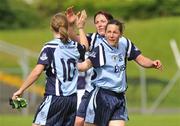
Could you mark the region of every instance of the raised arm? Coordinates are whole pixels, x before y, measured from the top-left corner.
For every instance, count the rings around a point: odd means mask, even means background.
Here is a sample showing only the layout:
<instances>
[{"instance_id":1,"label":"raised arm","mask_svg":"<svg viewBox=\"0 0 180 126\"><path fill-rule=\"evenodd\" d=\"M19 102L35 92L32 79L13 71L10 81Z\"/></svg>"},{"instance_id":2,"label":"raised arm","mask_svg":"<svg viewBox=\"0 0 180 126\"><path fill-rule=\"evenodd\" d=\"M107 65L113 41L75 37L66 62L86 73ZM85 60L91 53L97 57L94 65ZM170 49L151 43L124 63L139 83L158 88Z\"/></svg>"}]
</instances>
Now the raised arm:
<instances>
[{"instance_id":1,"label":"raised arm","mask_svg":"<svg viewBox=\"0 0 180 126\"><path fill-rule=\"evenodd\" d=\"M162 70L162 65L160 60L152 60L146 57L141 54L140 55L136 57L135 61L141 66L145 68L153 68Z\"/></svg>"},{"instance_id":2,"label":"raised arm","mask_svg":"<svg viewBox=\"0 0 180 126\"><path fill-rule=\"evenodd\" d=\"M74 7L71 7L67 8L66 12L66 16L68 20L69 24L68 31L69 37L73 40L79 42L80 44L85 46L87 51L89 50L89 46L88 41L86 37L86 35L84 31L84 28L87 17L86 11L85 10L81 10L83 11L77 13L77 14L74 13L73 8ZM75 24L79 32L79 36L76 34L75 29Z\"/></svg>"},{"instance_id":3,"label":"raised arm","mask_svg":"<svg viewBox=\"0 0 180 126\"><path fill-rule=\"evenodd\" d=\"M86 47L86 51L90 50L89 49L89 45L86 35L84 31L84 28L86 20L87 17L86 12L84 9L83 11L80 11L82 12L77 15L76 26L78 28L79 32L79 37L80 41L79 39L80 44L85 46Z\"/></svg>"},{"instance_id":4,"label":"raised arm","mask_svg":"<svg viewBox=\"0 0 180 126\"><path fill-rule=\"evenodd\" d=\"M70 38L75 41L79 42L79 37L76 33L75 28L75 24L77 17L78 16L74 13L73 8L74 7L71 7L67 8L65 13L69 24L68 29L68 33Z\"/></svg>"}]
</instances>

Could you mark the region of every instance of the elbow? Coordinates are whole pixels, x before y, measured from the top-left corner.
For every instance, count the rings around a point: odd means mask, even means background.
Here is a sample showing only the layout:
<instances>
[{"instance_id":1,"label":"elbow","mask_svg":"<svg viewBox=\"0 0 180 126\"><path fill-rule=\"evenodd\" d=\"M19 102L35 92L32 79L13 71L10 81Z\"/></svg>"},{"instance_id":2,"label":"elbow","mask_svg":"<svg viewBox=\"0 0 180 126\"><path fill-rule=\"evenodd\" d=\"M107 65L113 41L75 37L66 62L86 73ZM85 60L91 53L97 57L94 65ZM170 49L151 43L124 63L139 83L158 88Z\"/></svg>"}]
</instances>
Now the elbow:
<instances>
[{"instance_id":1,"label":"elbow","mask_svg":"<svg viewBox=\"0 0 180 126\"><path fill-rule=\"evenodd\" d=\"M87 71L89 69L86 67L87 66L81 63L78 63L77 67L78 69L78 71L83 72Z\"/></svg>"}]
</instances>

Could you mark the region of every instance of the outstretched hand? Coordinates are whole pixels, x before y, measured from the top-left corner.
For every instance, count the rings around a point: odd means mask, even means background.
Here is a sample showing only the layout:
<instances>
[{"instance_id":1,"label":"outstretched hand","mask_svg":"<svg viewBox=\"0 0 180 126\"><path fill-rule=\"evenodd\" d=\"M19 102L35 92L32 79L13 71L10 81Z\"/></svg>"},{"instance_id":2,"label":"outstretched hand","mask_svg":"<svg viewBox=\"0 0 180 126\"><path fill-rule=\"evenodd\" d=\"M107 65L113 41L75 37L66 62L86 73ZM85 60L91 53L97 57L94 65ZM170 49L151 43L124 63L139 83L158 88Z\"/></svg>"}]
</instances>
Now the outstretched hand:
<instances>
[{"instance_id":1,"label":"outstretched hand","mask_svg":"<svg viewBox=\"0 0 180 126\"><path fill-rule=\"evenodd\" d=\"M87 17L86 11L85 10L81 10L83 11L77 13L76 25L78 29L79 27L79 29L84 27Z\"/></svg>"},{"instance_id":2,"label":"outstretched hand","mask_svg":"<svg viewBox=\"0 0 180 126\"><path fill-rule=\"evenodd\" d=\"M69 24L74 24L76 20L77 16L74 12L73 7L72 5L72 7L68 7L65 12L65 14L67 18Z\"/></svg>"},{"instance_id":3,"label":"outstretched hand","mask_svg":"<svg viewBox=\"0 0 180 126\"><path fill-rule=\"evenodd\" d=\"M72 25L76 22L77 29L78 28L83 28L85 24L86 18L87 20L87 15L85 10L82 10L80 13L79 11L76 15L73 9L73 5L72 7L68 7L65 12L65 14L67 18L69 24Z\"/></svg>"}]
</instances>

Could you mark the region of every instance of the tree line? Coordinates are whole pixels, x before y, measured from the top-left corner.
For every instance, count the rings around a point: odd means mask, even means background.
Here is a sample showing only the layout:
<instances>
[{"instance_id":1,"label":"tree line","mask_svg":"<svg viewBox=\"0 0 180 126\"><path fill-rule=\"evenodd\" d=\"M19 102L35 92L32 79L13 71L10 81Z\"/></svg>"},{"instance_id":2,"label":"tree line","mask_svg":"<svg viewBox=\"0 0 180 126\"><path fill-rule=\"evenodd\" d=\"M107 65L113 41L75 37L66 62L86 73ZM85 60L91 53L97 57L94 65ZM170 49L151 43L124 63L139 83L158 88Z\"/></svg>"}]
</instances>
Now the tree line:
<instances>
[{"instance_id":1,"label":"tree line","mask_svg":"<svg viewBox=\"0 0 180 126\"><path fill-rule=\"evenodd\" d=\"M91 16L97 11L102 10L107 11L111 13L116 17L126 20L137 19L145 19L158 17L169 16L180 16L180 4L179 0L109 0L111 1L103 0L31 0L31 3L27 3L27 0L0 0L0 29L17 28L26 28L33 27L42 26L42 22L46 21L49 17L55 13L60 11L64 11L67 7L72 6L74 6L75 10L79 10L86 9L88 15Z\"/></svg>"}]
</instances>

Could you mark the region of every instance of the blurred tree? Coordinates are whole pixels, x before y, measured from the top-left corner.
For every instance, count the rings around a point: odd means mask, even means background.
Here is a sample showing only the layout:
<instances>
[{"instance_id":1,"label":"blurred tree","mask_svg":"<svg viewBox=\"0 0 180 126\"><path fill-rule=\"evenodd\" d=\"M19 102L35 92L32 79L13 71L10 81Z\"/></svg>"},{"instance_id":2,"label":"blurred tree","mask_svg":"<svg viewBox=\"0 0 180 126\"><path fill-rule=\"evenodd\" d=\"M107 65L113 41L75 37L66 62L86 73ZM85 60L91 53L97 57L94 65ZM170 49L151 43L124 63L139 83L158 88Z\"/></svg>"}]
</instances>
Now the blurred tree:
<instances>
[{"instance_id":1,"label":"blurred tree","mask_svg":"<svg viewBox=\"0 0 180 126\"><path fill-rule=\"evenodd\" d=\"M0 20L1 18L0 23L0 29L4 29L4 28L8 27L8 25L12 23L12 20L10 20L13 16L14 18L14 13L13 15L11 8L10 10L9 4L7 0L0 0L0 4L1 2L0 7Z\"/></svg>"},{"instance_id":2,"label":"blurred tree","mask_svg":"<svg viewBox=\"0 0 180 126\"><path fill-rule=\"evenodd\" d=\"M40 17L36 11L28 4L23 0L0 0L0 20L0 29L4 29L11 28L11 29L16 28L23 28L32 27L39 24L40 20Z\"/></svg>"},{"instance_id":3,"label":"blurred tree","mask_svg":"<svg viewBox=\"0 0 180 126\"><path fill-rule=\"evenodd\" d=\"M64 4L65 0L52 0L54 1L50 0L35 0L37 1L33 1L35 2L33 3L37 10L44 16L51 16L55 13L62 11L66 10L65 9L64 7L63 9L63 2Z\"/></svg>"}]
</instances>

